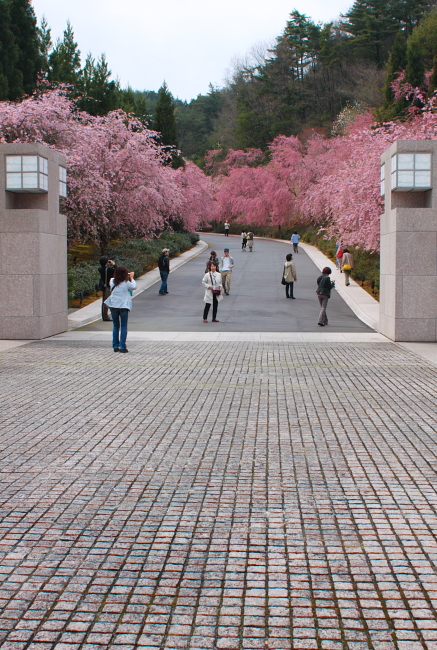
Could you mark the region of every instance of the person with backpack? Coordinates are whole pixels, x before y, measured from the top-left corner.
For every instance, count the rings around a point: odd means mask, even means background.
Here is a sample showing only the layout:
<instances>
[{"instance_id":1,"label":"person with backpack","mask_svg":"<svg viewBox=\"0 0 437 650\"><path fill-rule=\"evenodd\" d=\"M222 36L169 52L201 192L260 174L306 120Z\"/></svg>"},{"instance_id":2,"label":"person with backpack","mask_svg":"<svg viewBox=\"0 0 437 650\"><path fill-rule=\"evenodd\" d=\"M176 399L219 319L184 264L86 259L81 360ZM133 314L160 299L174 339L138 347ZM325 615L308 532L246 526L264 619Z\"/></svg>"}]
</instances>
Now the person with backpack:
<instances>
[{"instance_id":1,"label":"person with backpack","mask_svg":"<svg viewBox=\"0 0 437 650\"><path fill-rule=\"evenodd\" d=\"M319 316L318 323L319 326L323 326L328 325L328 320L326 310L331 293L331 289L335 287L335 281L330 281L331 270L328 266L322 269L322 274L317 279L317 289L316 291L321 309Z\"/></svg>"}]
</instances>

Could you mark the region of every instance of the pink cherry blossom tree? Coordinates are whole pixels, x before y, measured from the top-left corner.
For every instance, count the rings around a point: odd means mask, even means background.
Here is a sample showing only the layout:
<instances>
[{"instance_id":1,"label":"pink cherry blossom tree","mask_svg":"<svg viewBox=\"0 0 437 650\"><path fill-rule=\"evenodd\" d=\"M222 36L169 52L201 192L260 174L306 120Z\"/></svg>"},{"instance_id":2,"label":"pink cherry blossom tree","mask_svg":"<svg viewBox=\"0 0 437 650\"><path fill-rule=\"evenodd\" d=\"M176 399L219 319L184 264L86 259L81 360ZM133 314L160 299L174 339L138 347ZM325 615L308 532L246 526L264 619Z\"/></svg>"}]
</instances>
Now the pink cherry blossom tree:
<instances>
[{"instance_id":1,"label":"pink cherry blossom tree","mask_svg":"<svg viewBox=\"0 0 437 650\"><path fill-rule=\"evenodd\" d=\"M64 209L68 218L68 229L70 240L94 241L104 249L111 238L133 236L148 238L168 227L177 218L186 229L195 229L201 220L208 221L214 204L211 182L199 169L187 164L186 169L174 170L166 164L168 154L158 143L158 134L122 111L115 111L104 117L94 117L77 110L74 103L67 97L63 88L35 94L19 103L0 102L0 142L41 142L65 154L67 160L69 195L64 201Z\"/></svg>"}]
</instances>

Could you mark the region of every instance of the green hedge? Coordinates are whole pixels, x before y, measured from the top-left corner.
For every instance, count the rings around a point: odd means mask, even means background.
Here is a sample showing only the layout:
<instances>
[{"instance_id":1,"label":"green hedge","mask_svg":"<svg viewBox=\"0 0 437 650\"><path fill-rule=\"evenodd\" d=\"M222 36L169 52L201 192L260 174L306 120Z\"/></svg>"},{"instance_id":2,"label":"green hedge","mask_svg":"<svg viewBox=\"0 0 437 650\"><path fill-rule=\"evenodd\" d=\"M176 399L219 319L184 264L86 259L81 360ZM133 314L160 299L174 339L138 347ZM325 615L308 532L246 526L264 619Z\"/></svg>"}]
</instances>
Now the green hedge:
<instances>
[{"instance_id":1,"label":"green hedge","mask_svg":"<svg viewBox=\"0 0 437 650\"><path fill-rule=\"evenodd\" d=\"M135 271L135 276L139 276L155 267L163 248L168 248L170 252L170 257L174 257L191 248L199 241L199 235L195 233L163 233L159 239L147 240L137 239L121 243L116 247L108 247L106 255L118 265L124 265L131 271ZM70 300L91 294L95 290L95 286L99 281L98 267L100 262L97 255L95 261L89 262L81 262L68 268L68 296Z\"/></svg>"},{"instance_id":2,"label":"green hedge","mask_svg":"<svg viewBox=\"0 0 437 650\"><path fill-rule=\"evenodd\" d=\"M95 286L99 281L98 265L95 263L85 262L81 262L68 269L68 297L70 301L83 295L90 295L95 289Z\"/></svg>"}]
</instances>

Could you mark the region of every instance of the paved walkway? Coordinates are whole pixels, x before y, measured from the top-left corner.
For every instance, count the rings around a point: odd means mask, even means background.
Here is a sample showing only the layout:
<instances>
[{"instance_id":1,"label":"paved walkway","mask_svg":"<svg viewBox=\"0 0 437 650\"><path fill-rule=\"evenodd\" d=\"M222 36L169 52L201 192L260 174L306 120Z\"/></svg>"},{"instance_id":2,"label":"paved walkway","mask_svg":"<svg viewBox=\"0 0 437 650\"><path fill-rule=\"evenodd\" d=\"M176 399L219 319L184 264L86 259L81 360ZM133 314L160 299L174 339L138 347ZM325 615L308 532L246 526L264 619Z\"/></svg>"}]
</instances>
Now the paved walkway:
<instances>
[{"instance_id":1,"label":"paved walkway","mask_svg":"<svg viewBox=\"0 0 437 650\"><path fill-rule=\"evenodd\" d=\"M295 256L298 278L294 293L296 300L286 300L285 287L280 283L286 254L292 251L290 243L263 239L256 239L253 253L241 251L240 238L206 234L202 235L210 248L185 264L169 277L169 296L158 296L159 284L154 284L135 298L129 321L129 332L205 332L208 328L218 332L315 332L322 329L316 325L320 309L316 294L316 280L320 273L319 268L303 250ZM205 263L214 248L220 258L227 244L236 263L232 275L230 296L220 302L218 316L220 323L203 324L204 289L201 283L205 272ZM333 290L328 309L329 332L372 332L370 328L358 318L337 292ZM111 324L98 321L86 326L87 331L111 332Z\"/></svg>"},{"instance_id":2,"label":"paved walkway","mask_svg":"<svg viewBox=\"0 0 437 650\"><path fill-rule=\"evenodd\" d=\"M0 354L2 434L0 440L0 647L5 650L127 650L168 648L248 650L437 650L437 487L436 474L437 368L409 350L368 329L355 332L221 332L213 335L185 332L131 332L129 355L113 355L105 332L85 330L14 348Z\"/></svg>"},{"instance_id":3,"label":"paved walkway","mask_svg":"<svg viewBox=\"0 0 437 650\"><path fill-rule=\"evenodd\" d=\"M435 437L437 368L391 343L296 344L249 342L134 342L127 357L115 356L105 342L54 340L32 343L0 355L0 367L3 377L1 464L1 543L2 575L0 632L3 650L85 650L153 648L304 649L437 649L437 512Z\"/></svg>"}]
</instances>

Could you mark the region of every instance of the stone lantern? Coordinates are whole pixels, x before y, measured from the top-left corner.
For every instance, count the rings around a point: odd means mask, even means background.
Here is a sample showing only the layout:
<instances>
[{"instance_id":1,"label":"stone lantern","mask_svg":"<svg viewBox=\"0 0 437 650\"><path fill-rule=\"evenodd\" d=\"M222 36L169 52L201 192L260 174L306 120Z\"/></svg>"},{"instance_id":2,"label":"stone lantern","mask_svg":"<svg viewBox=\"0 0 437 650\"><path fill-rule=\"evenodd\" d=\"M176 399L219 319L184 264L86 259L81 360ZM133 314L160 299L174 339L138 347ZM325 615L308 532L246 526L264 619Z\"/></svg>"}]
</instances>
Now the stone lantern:
<instances>
[{"instance_id":1,"label":"stone lantern","mask_svg":"<svg viewBox=\"0 0 437 650\"><path fill-rule=\"evenodd\" d=\"M381 218L381 267L380 290L380 332L394 341L437 341L437 206L433 191L437 186L437 142L430 140L396 141L381 157L381 193L385 199L385 211Z\"/></svg>"},{"instance_id":2,"label":"stone lantern","mask_svg":"<svg viewBox=\"0 0 437 650\"><path fill-rule=\"evenodd\" d=\"M0 144L0 339L40 339L68 330L67 279L67 230L66 217L59 212L60 197L66 196L67 186L65 157L40 143Z\"/></svg>"}]
</instances>

